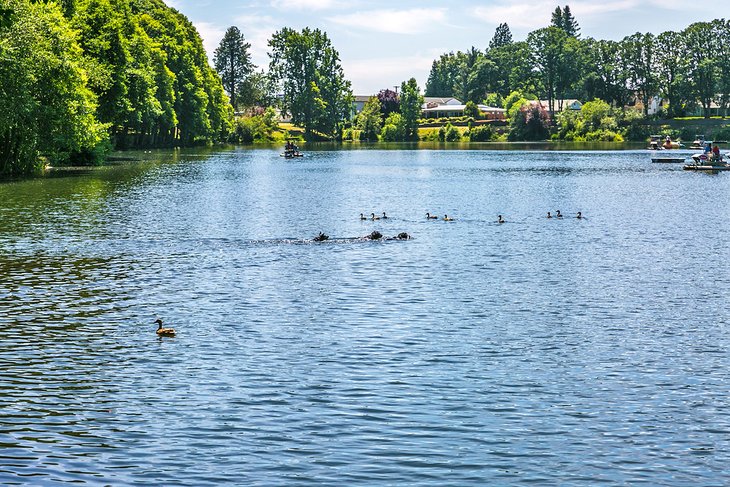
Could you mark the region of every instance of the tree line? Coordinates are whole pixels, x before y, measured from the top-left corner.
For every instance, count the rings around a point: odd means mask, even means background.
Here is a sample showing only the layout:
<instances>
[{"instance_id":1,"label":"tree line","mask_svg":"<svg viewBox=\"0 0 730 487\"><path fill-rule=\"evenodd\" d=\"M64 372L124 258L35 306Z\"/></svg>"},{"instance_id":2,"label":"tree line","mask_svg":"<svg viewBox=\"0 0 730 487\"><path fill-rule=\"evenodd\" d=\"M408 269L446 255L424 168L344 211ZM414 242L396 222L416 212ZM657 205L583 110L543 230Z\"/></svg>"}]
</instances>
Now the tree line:
<instances>
[{"instance_id":1,"label":"tree line","mask_svg":"<svg viewBox=\"0 0 730 487\"><path fill-rule=\"evenodd\" d=\"M512 92L530 94L548 101L551 115L562 110L561 101L573 98L586 101L600 99L617 109L640 100L646 117L651 99L656 95L667 100L666 117L683 116L700 106L709 118L711 102L715 102L723 109L730 108L730 22L722 19L692 24L681 32L667 31L658 35L637 33L618 41L581 38L580 29L569 7L553 11L551 26L530 32L525 41L514 41L507 24L500 24L485 51L472 47L465 51L446 53L433 62L425 89L426 96L454 97L463 101L484 102L497 105Z\"/></svg>"},{"instance_id":2,"label":"tree line","mask_svg":"<svg viewBox=\"0 0 730 487\"><path fill-rule=\"evenodd\" d=\"M187 18L159 0L64 0L60 3L28 0L0 0L0 174L10 175L36 172L45 164L92 163L104 157L111 148L165 147L194 144L222 138L230 131L232 111L219 76L210 66L199 34Z\"/></svg>"}]
</instances>

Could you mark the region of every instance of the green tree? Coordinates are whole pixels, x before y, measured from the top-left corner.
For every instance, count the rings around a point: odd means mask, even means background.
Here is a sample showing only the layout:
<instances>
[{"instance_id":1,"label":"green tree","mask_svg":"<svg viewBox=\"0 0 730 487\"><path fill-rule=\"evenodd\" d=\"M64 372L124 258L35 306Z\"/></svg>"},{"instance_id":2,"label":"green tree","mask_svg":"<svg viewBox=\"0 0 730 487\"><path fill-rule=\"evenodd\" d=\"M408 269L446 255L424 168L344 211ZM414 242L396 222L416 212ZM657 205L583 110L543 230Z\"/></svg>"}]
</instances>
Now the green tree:
<instances>
[{"instance_id":1,"label":"green tree","mask_svg":"<svg viewBox=\"0 0 730 487\"><path fill-rule=\"evenodd\" d=\"M621 48L620 57L627 71L629 87L642 101L644 109L644 115L648 116L649 100L658 93L658 84L656 76L655 63L655 37L651 34L636 33L623 39L620 44Z\"/></svg>"},{"instance_id":2,"label":"green tree","mask_svg":"<svg viewBox=\"0 0 730 487\"><path fill-rule=\"evenodd\" d=\"M214 54L214 64L217 71L221 78L225 90L228 94L234 110L239 107L240 99L239 93L245 89L247 80L255 68L251 61L251 56L249 52L251 45L245 41L245 37L236 26L229 27Z\"/></svg>"},{"instance_id":3,"label":"green tree","mask_svg":"<svg viewBox=\"0 0 730 487\"><path fill-rule=\"evenodd\" d=\"M509 45L513 43L513 38L510 30L508 24L502 23L497 26L495 33L489 44L489 50L501 48Z\"/></svg>"},{"instance_id":4,"label":"green tree","mask_svg":"<svg viewBox=\"0 0 730 487\"><path fill-rule=\"evenodd\" d=\"M270 65L269 72L272 80L283 92L282 107L284 111L291 114L294 123L304 128L306 138L311 138L314 130L331 137L336 136L341 130L342 121L349 118L352 101L350 82L345 79L338 55L326 34L318 29L312 30L306 27L301 33L287 27L273 35L269 42L270 52Z\"/></svg>"},{"instance_id":5,"label":"green tree","mask_svg":"<svg viewBox=\"0 0 730 487\"><path fill-rule=\"evenodd\" d=\"M392 142L406 140L406 135L405 124L402 115L397 112L392 112L387 118L382 128L381 137L383 141Z\"/></svg>"},{"instance_id":6,"label":"green tree","mask_svg":"<svg viewBox=\"0 0 730 487\"><path fill-rule=\"evenodd\" d=\"M376 141L382 129L383 123L381 116L381 104L377 96L373 96L368 99L364 106L362 111L358 115L355 122L356 128L361 131L360 136L360 140Z\"/></svg>"},{"instance_id":7,"label":"green tree","mask_svg":"<svg viewBox=\"0 0 730 487\"><path fill-rule=\"evenodd\" d=\"M87 86L87 76L76 33L67 22L57 4L33 3L22 0L0 0L0 9L13 12L0 30L0 87L3 95L0 99L0 174L7 175L32 173L42 167L41 154L51 163L63 163L75 156L94 151L105 139L104 127L95 120L96 98Z\"/></svg>"},{"instance_id":8,"label":"green tree","mask_svg":"<svg viewBox=\"0 0 730 487\"><path fill-rule=\"evenodd\" d=\"M541 29L529 33L527 41L532 51L532 59L536 69L540 76L545 96L548 101L548 105L551 116L555 113L555 100L559 90L565 87L561 78L564 74L565 47L568 37L562 29L553 26Z\"/></svg>"},{"instance_id":9,"label":"green tree","mask_svg":"<svg viewBox=\"0 0 730 487\"><path fill-rule=\"evenodd\" d=\"M677 32L669 31L658 35L656 39L656 51L662 54L657 56L656 69L657 85L660 95L669 101L669 116L677 116L683 113L688 102L687 98L688 94L687 78L686 74L689 70L686 44L683 36Z\"/></svg>"},{"instance_id":10,"label":"green tree","mask_svg":"<svg viewBox=\"0 0 730 487\"><path fill-rule=\"evenodd\" d=\"M404 130L404 136L405 140L418 140L418 119L420 119L423 102L423 97L420 93L420 90L414 77L401 83L400 105L403 122Z\"/></svg>"},{"instance_id":11,"label":"green tree","mask_svg":"<svg viewBox=\"0 0 730 487\"><path fill-rule=\"evenodd\" d=\"M576 20L572 14L570 8L567 4L562 10L558 6L553 12L551 18L551 26L561 29L569 36L578 38L580 29Z\"/></svg>"}]
</instances>

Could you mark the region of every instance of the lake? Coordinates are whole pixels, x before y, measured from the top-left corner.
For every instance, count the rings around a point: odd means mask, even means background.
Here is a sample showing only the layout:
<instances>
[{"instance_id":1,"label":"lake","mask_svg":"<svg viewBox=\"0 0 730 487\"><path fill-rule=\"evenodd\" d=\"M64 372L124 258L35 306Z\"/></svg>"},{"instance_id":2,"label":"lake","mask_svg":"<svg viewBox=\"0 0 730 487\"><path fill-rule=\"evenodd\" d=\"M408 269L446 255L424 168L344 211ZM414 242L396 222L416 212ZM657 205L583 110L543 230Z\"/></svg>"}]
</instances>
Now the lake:
<instances>
[{"instance_id":1,"label":"lake","mask_svg":"<svg viewBox=\"0 0 730 487\"><path fill-rule=\"evenodd\" d=\"M730 174L687 173L677 164L651 164L648 151L539 151L525 147L521 150L308 150L304 159L284 160L277 149L157 152L102 168L53 172L44 178L0 183L0 483L11 485L319 485L730 485L730 262ZM373 241L361 238L376 230L389 238L406 231L413 239ZM155 318L178 330L175 338L157 338ZM361 220L359 214L384 213L388 220ZM321 231L330 236L329 242L311 241ZM566 217L547 219L558 210Z\"/></svg>"}]
</instances>

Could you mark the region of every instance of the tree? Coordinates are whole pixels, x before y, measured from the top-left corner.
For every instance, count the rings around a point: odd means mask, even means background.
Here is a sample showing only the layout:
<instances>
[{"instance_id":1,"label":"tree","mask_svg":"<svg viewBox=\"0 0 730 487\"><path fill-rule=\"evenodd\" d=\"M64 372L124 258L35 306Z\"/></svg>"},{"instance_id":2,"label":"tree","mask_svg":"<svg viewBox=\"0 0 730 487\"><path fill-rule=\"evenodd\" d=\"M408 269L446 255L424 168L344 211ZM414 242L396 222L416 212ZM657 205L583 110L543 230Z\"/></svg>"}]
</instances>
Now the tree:
<instances>
[{"instance_id":1,"label":"tree","mask_svg":"<svg viewBox=\"0 0 730 487\"><path fill-rule=\"evenodd\" d=\"M549 137L550 117L548 113L539 102L534 101L525 103L516 111L511 121L511 128L508 136L509 140L515 141L520 140L544 140Z\"/></svg>"},{"instance_id":2,"label":"tree","mask_svg":"<svg viewBox=\"0 0 730 487\"><path fill-rule=\"evenodd\" d=\"M53 163L63 163L76 154L93 152L106 139L104 127L95 120L96 98L87 85L87 75L76 33L67 22L57 4L33 3L21 0L3 0L0 6L13 12L0 31L0 85L3 95L0 99L0 175L29 174L43 167L40 154ZM13 56L5 56L7 50Z\"/></svg>"},{"instance_id":3,"label":"tree","mask_svg":"<svg viewBox=\"0 0 730 487\"><path fill-rule=\"evenodd\" d=\"M539 29L529 33L527 41L531 48L532 52L532 59L535 66L536 70L540 75L545 95L548 101L548 105L551 116L555 113L555 101L558 88L562 87L560 77L563 66L564 52L564 46L568 37L566 33L557 27L552 26L547 28Z\"/></svg>"},{"instance_id":4,"label":"tree","mask_svg":"<svg viewBox=\"0 0 730 487\"><path fill-rule=\"evenodd\" d=\"M360 139L369 141L373 140L377 140L378 134L382 131L383 121L381 117L381 104L377 96L373 96L368 99L364 106L362 111L358 115L355 122L356 128L361 131L360 135Z\"/></svg>"},{"instance_id":5,"label":"tree","mask_svg":"<svg viewBox=\"0 0 730 487\"><path fill-rule=\"evenodd\" d=\"M237 27L231 26L226 32L214 54L214 64L216 69L222 80L223 86L230 98L231 104L235 110L239 107L240 99L239 93L245 89L246 82L255 68L251 61L251 56L249 52L251 45L246 41L244 36Z\"/></svg>"},{"instance_id":6,"label":"tree","mask_svg":"<svg viewBox=\"0 0 730 487\"><path fill-rule=\"evenodd\" d=\"M687 49L684 37L677 32L669 31L658 35L656 39L656 50L662 54L657 57L656 67L657 85L660 95L669 101L669 116L679 116L684 112L688 94L686 74L689 70L689 64L686 55Z\"/></svg>"},{"instance_id":7,"label":"tree","mask_svg":"<svg viewBox=\"0 0 730 487\"><path fill-rule=\"evenodd\" d=\"M627 71L629 84L630 89L641 99L644 109L644 116L648 115L649 102L652 97L657 94L658 86L654 67L655 59L655 37L651 34L645 34L638 33L624 38L621 42L621 46L620 57Z\"/></svg>"},{"instance_id":8,"label":"tree","mask_svg":"<svg viewBox=\"0 0 730 487\"><path fill-rule=\"evenodd\" d=\"M502 23L497 26L495 33L489 44L489 50L496 49L506 46L513 42L512 34L507 23Z\"/></svg>"},{"instance_id":9,"label":"tree","mask_svg":"<svg viewBox=\"0 0 730 487\"><path fill-rule=\"evenodd\" d=\"M609 40L595 40L590 38L584 41L586 57L585 63L586 69L581 84L582 95L584 99L591 99L598 98L606 101L616 107L624 107L630 101L630 92L628 88L628 78L627 71L621 61L619 43Z\"/></svg>"},{"instance_id":10,"label":"tree","mask_svg":"<svg viewBox=\"0 0 730 487\"><path fill-rule=\"evenodd\" d=\"M580 29L576 20L572 14L569 6L567 4L562 11L558 6L553 12L551 18L551 26L561 29L569 36L578 38Z\"/></svg>"},{"instance_id":11,"label":"tree","mask_svg":"<svg viewBox=\"0 0 730 487\"><path fill-rule=\"evenodd\" d=\"M345 79L338 55L326 34L318 29L312 30L306 27L301 33L287 27L273 35L269 42L270 52L270 80L283 91L282 107L284 111L291 114L294 123L304 128L306 138L311 138L315 130L331 138L341 130L341 123L350 116L352 101L350 82Z\"/></svg>"},{"instance_id":12,"label":"tree","mask_svg":"<svg viewBox=\"0 0 730 487\"><path fill-rule=\"evenodd\" d=\"M381 108L381 117L383 121L393 112L400 112L400 102L397 93L394 91L389 89L385 89L380 91L377 95Z\"/></svg>"},{"instance_id":13,"label":"tree","mask_svg":"<svg viewBox=\"0 0 730 487\"><path fill-rule=\"evenodd\" d=\"M420 93L420 89L417 84L415 78L411 78L406 82L405 80L401 85L401 93L400 97L401 105L401 112L404 128L404 138L407 140L418 140L418 119L420 118L423 102L423 97Z\"/></svg>"}]
</instances>

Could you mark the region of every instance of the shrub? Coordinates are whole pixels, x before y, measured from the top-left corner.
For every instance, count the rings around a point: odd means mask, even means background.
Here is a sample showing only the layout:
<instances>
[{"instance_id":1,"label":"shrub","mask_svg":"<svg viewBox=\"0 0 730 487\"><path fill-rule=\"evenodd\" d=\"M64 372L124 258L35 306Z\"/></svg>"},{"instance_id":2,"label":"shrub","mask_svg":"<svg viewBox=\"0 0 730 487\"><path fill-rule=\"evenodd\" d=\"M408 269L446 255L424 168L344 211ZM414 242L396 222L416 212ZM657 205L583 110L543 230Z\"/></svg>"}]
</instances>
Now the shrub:
<instances>
[{"instance_id":1,"label":"shrub","mask_svg":"<svg viewBox=\"0 0 730 487\"><path fill-rule=\"evenodd\" d=\"M449 123L439 129L439 140L443 142L455 142L461 140L461 134L459 130L455 127Z\"/></svg>"},{"instance_id":2,"label":"shrub","mask_svg":"<svg viewBox=\"0 0 730 487\"><path fill-rule=\"evenodd\" d=\"M494 133L490 125L482 125L484 126L473 127L469 132L469 140L473 142L486 142L491 141L494 137Z\"/></svg>"}]
</instances>

